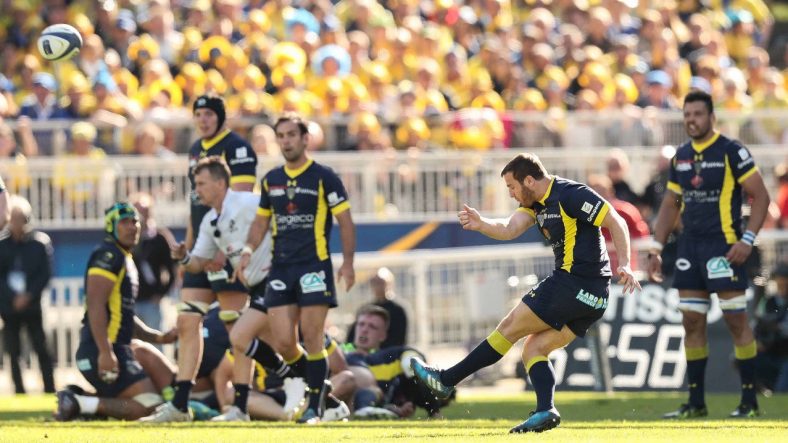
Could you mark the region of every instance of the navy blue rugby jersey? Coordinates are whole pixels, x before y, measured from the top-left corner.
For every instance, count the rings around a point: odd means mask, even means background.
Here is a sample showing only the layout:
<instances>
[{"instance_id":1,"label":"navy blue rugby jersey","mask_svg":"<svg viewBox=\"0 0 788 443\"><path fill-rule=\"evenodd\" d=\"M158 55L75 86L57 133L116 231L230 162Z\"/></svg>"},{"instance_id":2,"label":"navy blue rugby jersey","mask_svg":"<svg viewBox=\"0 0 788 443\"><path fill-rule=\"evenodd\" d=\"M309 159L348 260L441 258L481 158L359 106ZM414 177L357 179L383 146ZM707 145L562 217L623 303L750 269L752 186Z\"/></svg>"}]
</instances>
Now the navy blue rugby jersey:
<instances>
[{"instance_id":1,"label":"navy blue rugby jersey","mask_svg":"<svg viewBox=\"0 0 788 443\"><path fill-rule=\"evenodd\" d=\"M130 252L125 250L116 243L113 238L108 236L91 254L85 275L85 287L87 287L88 276L97 275L108 278L114 282L106 307L108 315L107 335L111 343L128 345L133 337L134 327L134 306L138 291L139 284L138 273ZM85 342L94 342L86 310L83 318L81 332L81 340Z\"/></svg>"},{"instance_id":2,"label":"navy blue rugby jersey","mask_svg":"<svg viewBox=\"0 0 788 443\"><path fill-rule=\"evenodd\" d=\"M679 146L670 166L667 188L682 197L683 202L681 212L684 233L692 236L724 238L727 244L734 244L741 235L742 182L758 171L753 158L747 148L737 141L716 133L707 143L699 144L689 141Z\"/></svg>"},{"instance_id":3,"label":"navy blue rugby jersey","mask_svg":"<svg viewBox=\"0 0 788 443\"><path fill-rule=\"evenodd\" d=\"M581 277L611 277L610 264L604 240L602 236L600 226L610 209L610 204L586 185L556 176L554 176L544 197L530 208L518 208L534 217L542 235L548 240L554 252L556 268Z\"/></svg>"},{"instance_id":4,"label":"navy blue rugby jersey","mask_svg":"<svg viewBox=\"0 0 788 443\"><path fill-rule=\"evenodd\" d=\"M222 156L228 164L231 174L231 185L238 183L249 183L254 184L256 180L257 156L248 142L229 129L225 129L211 139L201 139L196 141L189 150L189 169L188 174L191 185L191 212L190 219L195 238L199 230L200 224L204 216L211 208L201 204L196 194L193 170L200 159L211 156Z\"/></svg>"},{"instance_id":5,"label":"navy blue rugby jersey","mask_svg":"<svg viewBox=\"0 0 788 443\"><path fill-rule=\"evenodd\" d=\"M295 171L283 166L277 167L268 172L262 181L262 190L258 214L272 217L271 224L273 243L273 264L283 264L329 260L328 242L332 225L332 214L336 215L350 209L347 193L340 179L332 169L309 159L305 165Z\"/></svg>"}]
</instances>

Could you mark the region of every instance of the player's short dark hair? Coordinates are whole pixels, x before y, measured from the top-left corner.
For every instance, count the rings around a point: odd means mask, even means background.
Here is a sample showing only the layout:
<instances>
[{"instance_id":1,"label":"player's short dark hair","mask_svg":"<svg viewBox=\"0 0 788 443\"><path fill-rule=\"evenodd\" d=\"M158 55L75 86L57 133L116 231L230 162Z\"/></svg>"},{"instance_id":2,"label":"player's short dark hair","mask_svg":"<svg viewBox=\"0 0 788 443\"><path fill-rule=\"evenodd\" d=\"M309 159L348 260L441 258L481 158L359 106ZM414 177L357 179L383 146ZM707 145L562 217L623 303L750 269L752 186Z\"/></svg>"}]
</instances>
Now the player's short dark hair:
<instances>
[{"instance_id":1,"label":"player's short dark hair","mask_svg":"<svg viewBox=\"0 0 788 443\"><path fill-rule=\"evenodd\" d=\"M377 316L383 319L386 330L388 330L390 323L390 316L387 310L386 310L380 306L372 304L368 304L363 306L359 309L356 317L357 319L364 315L370 315Z\"/></svg>"},{"instance_id":2,"label":"player's short dark hair","mask_svg":"<svg viewBox=\"0 0 788 443\"><path fill-rule=\"evenodd\" d=\"M546 176L547 176L547 171L537 156L529 153L521 153L514 157L503 169L501 173L502 178L506 173L511 173L516 181L521 182L529 175L536 180L540 180Z\"/></svg>"},{"instance_id":3,"label":"player's short dark hair","mask_svg":"<svg viewBox=\"0 0 788 443\"><path fill-rule=\"evenodd\" d=\"M684 99L684 104L692 102L701 102L705 103L706 107L710 114L714 113L714 109L713 100L710 94L704 91L700 90L693 90L686 95Z\"/></svg>"},{"instance_id":4,"label":"player's short dark hair","mask_svg":"<svg viewBox=\"0 0 788 443\"><path fill-rule=\"evenodd\" d=\"M193 173L196 176L204 170L207 170L212 177L217 180L224 180L228 187L230 186L230 181L231 173L229 167L224 159L220 156L209 156L200 160L195 167Z\"/></svg>"},{"instance_id":5,"label":"player's short dark hair","mask_svg":"<svg viewBox=\"0 0 788 443\"><path fill-rule=\"evenodd\" d=\"M306 121L301 116L294 112L286 112L278 118L273 128L276 133L279 125L286 122L292 122L296 124L299 129L301 136L308 134L308 125Z\"/></svg>"}]
</instances>

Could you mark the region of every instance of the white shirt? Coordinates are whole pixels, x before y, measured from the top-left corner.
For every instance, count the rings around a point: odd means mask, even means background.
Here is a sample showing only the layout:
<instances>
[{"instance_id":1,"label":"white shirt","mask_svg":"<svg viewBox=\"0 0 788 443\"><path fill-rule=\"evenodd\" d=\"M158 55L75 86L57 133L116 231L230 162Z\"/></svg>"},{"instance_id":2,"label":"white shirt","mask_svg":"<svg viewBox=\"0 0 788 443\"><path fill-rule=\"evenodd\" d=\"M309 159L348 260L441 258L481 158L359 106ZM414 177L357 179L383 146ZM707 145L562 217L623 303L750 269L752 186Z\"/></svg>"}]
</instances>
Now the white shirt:
<instances>
[{"instance_id":1,"label":"white shirt","mask_svg":"<svg viewBox=\"0 0 788 443\"><path fill-rule=\"evenodd\" d=\"M238 267L242 249L245 245L249 229L255 219L260 196L250 192L239 192L228 189L227 193L223 201L221 213L217 216L216 210L212 208L204 217L201 223L195 245L192 251L192 255L205 259L212 259L219 249L223 252L234 268ZM244 273L247 283L251 286L258 284L266 277L270 269L272 256L271 250L272 242L271 235L267 232L262 242L252 254L249 265Z\"/></svg>"}]
</instances>

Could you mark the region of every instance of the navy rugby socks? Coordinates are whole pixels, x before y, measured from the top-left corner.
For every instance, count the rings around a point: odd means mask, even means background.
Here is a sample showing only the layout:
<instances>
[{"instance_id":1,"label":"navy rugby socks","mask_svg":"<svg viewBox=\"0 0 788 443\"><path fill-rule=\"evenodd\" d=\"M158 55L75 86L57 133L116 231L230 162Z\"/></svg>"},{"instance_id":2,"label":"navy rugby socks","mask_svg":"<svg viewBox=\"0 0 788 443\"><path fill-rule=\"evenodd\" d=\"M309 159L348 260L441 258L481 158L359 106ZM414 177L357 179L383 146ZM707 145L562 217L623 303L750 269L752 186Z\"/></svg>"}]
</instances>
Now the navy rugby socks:
<instances>
[{"instance_id":1,"label":"navy rugby socks","mask_svg":"<svg viewBox=\"0 0 788 443\"><path fill-rule=\"evenodd\" d=\"M281 378L285 378L293 376L291 368L273 348L264 341L254 338L246 352L246 355L261 364L267 371L275 374Z\"/></svg>"},{"instance_id":2,"label":"navy rugby socks","mask_svg":"<svg viewBox=\"0 0 788 443\"><path fill-rule=\"evenodd\" d=\"M177 381L175 384L175 393L173 398L172 403L176 408L182 412L188 412L188 402L191 390L193 386L193 382L190 380L186 380L184 381Z\"/></svg>"},{"instance_id":3,"label":"navy rugby socks","mask_svg":"<svg viewBox=\"0 0 788 443\"><path fill-rule=\"evenodd\" d=\"M755 358L757 354L757 346L755 340L749 344L742 346L735 346L735 357L738 364L742 387L741 404L750 405L757 408L757 403L755 385Z\"/></svg>"},{"instance_id":4,"label":"navy rugby socks","mask_svg":"<svg viewBox=\"0 0 788 443\"><path fill-rule=\"evenodd\" d=\"M240 409L242 413L247 413L247 406L250 387L248 384L241 384L233 383L235 391L234 397L234 401L233 405Z\"/></svg>"},{"instance_id":5,"label":"navy rugby socks","mask_svg":"<svg viewBox=\"0 0 788 443\"><path fill-rule=\"evenodd\" d=\"M469 354L461 361L452 367L441 372L441 382L447 386L454 386L470 375L482 368L489 366L500 360L513 345L496 329Z\"/></svg>"},{"instance_id":6,"label":"navy rugby socks","mask_svg":"<svg viewBox=\"0 0 788 443\"><path fill-rule=\"evenodd\" d=\"M530 359L525 365L537 398L537 404L536 411L546 411L552 409L554 406L553 400L555 387L555 377L553 368L550 362L546 356L537 356Z\"/></svg>"},{"instance_id":7,"label":"navy rugby socks","mask_svg":"<svg viewBox=\"0 0 788 443\"><path fill-rule=\"evenodd\" d=\"M689 405L695 407L705 407L705 370L709 354L708 343L705 346L696 348L685 347L685 353L687 361L687 373L689 392Z\"/></svg>"},{"instance_id":8,"label":"navy rugby socks","mask_svg":"<svg viewBox=\"0 0 788 443\"><path fill-rule=\"evenodd\" d=\"M324 406L325 381L328 374L327 353L325 349L315 354L310 354L306 356L306 379L309 395L308 409L314 409L318 415L322 414Z\"/></svg>"}]
</instances>

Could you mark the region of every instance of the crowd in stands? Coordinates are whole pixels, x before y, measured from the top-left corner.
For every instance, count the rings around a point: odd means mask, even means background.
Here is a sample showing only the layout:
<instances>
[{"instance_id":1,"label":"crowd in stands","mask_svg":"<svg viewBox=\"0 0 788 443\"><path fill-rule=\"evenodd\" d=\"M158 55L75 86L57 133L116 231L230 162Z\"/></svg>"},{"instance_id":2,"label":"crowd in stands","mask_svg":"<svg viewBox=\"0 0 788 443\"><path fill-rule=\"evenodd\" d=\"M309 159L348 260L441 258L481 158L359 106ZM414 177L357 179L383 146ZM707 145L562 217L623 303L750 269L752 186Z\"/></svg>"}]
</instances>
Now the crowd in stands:
<instances>
[{"instance_id":1,"label":"crowd in stands","mask_svg":"<svg viewBox=\"0 0 788 443\"><path fill-rule=\"evenodd\" d=\"M97 144L111 154L139 152L154 146L155 153L183 152L187 144L175 131L138 124L143 120L166 121L189 118L191 101L203 92L225 97L230 117L267 118L292 109L321 122L339 121L324 149L371 150L392 147L483 149L507 147L584 146L593 141L606 146L659 145L666 143L654 110L678 110L681 97L692 87L712 92L720 110L788 109L784 67L788 58L785 42L777 42L770 58L769 47L774 20L764 0L709 1L639 0L308 0L3 0L0 33L0 116L10 119L88 119L99 127ZM43 62L34 46L41 29L52 23L70 23L80 31L85 42L79 55L55 69L52 63ZM779 143L788 137L781 120L760 119L756 139L748 142ZM599 119L567 123L567 111L617 112L606 129L595 132ZM24 153L52 154L51 132L35 130L38 147ZM246 127L246 136L264 136L263 131Z\"/></svg>"}]
</instances>

